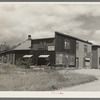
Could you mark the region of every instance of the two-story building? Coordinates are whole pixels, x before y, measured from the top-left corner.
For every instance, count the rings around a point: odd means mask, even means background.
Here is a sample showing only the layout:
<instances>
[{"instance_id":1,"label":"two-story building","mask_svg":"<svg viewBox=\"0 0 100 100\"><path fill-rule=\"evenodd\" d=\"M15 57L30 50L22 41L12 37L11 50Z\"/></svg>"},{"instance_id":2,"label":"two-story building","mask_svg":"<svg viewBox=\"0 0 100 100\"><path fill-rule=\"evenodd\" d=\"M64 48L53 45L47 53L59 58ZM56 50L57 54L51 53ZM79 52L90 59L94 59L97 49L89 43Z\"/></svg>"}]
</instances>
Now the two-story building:
<instances>
[{"instance_id":1,"label":"two-story building","mask_svg":"<svg viewBox=\"0 0 100 100\"><path fill-rule=\"evenodd\" d=\"M45 38L31 39L31 36L29 35L27 40L22 43L13 50L8 52L1 53L0 55L1 61L5 62L5 59L8 59L7 62L11 61L10 60L11 57L13 59L11 60L15 65L17 61L22 59L24 57L28 58L32 57L32 64L35 65L40 65L63 66L69 67L82 68L88 68L92 67L92 43L89 42L75 37L58 32L55 32L53 37Z\"/></svg>"},{"instance_id":2,"label":"two-story building","mask_svg":"<svg viewBox=\"0 0 100 100\"><path fill-rule=\"evenodd\" d=\"M91 46L92 48L92 43L91 43L87 41L82 40L75 37L64 34L59 32L55 32L55 36L51 38L32 39L31 46L32 46L31 53L32 54L34 58L33 59L34 64L36 64L43 65L41 64L56 65L61 66L72 67L83 68L90 67L92 62L91 63L92 57L92 51Z\"/></svg>"}]
</instances>

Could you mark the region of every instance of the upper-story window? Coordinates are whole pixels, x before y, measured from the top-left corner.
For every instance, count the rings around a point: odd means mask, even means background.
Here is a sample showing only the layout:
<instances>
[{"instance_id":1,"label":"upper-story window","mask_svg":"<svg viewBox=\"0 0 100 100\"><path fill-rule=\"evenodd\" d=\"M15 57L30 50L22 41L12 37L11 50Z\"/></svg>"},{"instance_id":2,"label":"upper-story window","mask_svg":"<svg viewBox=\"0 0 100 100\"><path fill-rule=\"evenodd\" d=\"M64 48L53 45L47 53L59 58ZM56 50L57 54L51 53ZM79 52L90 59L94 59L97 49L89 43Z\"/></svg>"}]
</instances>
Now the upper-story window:
<instances>
[{"instance_id":1,"label":"upper-story window","mask_svg":"<svg viewBox=\"0 0 100 100\"><path fill-rule=\"evenodd\" d=\"M42 42L40 42L39 45L39 49L46 49L46 42L44 41Z\"/></svg>"},{"instance_id":2,"label":"upper-story window","mask_svg":"<svg viewBox=\"0 0 100 100\"><path fill-rule=\"evenodd\" d=\"M64 45L65 50L66 49L70 49L70 41L66 39L65 38Z\"/></svg>"},{"instance_id":3,"label":"upper-story window","mask_svg":"<svg viewBox=\"0 0 100 100\"><path fill-rule=\"evenodd\" d=\"M76 42L76 50L79 50L79 44L80 43Z\"/></svg>"},{"instance_id":4,"label":"upper-story window","mask_svg":"<svg viewBox=\"0 0 100 100\"><path fill-rule=\"evenodd\" d=\"M84 53L87 53L88 49L87 45L84 45Z\"/></svg>"}]
</instances>

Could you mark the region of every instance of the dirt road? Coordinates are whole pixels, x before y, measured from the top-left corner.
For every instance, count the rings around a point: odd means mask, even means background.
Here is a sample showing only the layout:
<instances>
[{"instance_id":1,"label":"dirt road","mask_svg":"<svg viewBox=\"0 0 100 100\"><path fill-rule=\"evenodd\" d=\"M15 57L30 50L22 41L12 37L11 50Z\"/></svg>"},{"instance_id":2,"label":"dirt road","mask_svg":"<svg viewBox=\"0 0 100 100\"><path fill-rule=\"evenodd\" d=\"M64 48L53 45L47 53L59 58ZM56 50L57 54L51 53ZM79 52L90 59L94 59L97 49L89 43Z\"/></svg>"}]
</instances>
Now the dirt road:
<instances>
[{"instance_id":1,"label":"dirt road","mask_svg":"<svg viewBox=\"0 0 100 100\"><path fill-rule=\"evenodd\" d=\"M60 89L59 91L100 91L100 69L81 69L77 70L73 70L77 73L80 73L84 74L93 75L99 79L93 82L88 83L75 86L67 88Z\"/></svg>"}]
</instances>

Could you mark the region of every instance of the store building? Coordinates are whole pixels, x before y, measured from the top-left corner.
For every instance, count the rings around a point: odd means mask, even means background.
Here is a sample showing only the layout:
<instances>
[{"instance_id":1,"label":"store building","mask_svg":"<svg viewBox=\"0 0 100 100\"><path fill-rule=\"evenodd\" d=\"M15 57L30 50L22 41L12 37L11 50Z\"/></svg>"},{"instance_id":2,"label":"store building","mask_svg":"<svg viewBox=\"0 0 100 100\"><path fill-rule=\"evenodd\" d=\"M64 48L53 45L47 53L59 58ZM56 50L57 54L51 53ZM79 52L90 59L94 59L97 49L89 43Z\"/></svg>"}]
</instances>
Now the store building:
<instances>
[{"instance_id":1,"label":"store building","mask_svg":"<svg viewBox=\"0 0 100 100\"><path fill-rule=\"evenodd\" d=\"M51 38L32 39L31 45L32 49L31 48L31 53L33 56L33 62L36 66L36 64L39 65L45 64L50 65L62 66L71 67L81 68L85 67L88 68L86 67L91 67L92 53L92 43L91 43L87 41L82 40L72 36L64 34L59 32L55 32L55 36Z\"/></svg>"}]
</instances>

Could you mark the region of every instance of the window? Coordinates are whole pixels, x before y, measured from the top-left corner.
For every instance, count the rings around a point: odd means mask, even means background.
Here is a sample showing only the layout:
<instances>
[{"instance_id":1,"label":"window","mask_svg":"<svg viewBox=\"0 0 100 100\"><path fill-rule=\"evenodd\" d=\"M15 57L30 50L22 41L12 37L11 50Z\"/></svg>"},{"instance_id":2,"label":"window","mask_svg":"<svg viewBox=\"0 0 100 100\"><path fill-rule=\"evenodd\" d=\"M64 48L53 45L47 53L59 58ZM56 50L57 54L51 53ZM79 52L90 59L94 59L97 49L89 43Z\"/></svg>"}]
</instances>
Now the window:
<instances>
[{"instance_id":1,"label":"window","mask_svg":"<svg viewBox=\"0 0 100 100\"><path fill-rule=\"evenodd\" d=\"M64 45L65 50L66 49L70 49L70 41L66 39L65 38Z\"/></svg>"},{"instance_id":2,"label":"window","mask_svg":"<svg viewBox=\"0 0 100 100\"><path fill-rule=\"evenodd\" d=\"M84 45L84 53L87 53L87 45Z\"/></svg>"},{"instance_id":3,"label":"window","mask_svg":"<svg viewBox=\"0 0 100 100\"><path fill-rule=\"evenodd\" d=\"M79 50L79 44L80 43L76 42L76 50Z\"/></svg>"},{"instance_id":4,"label":"window","mask_svg":"<svg viewBox=\"0 0 100 100\"><path fill-rule=\"evenodd\" d=\"M46 42L44 41L42 42L40 42L39 45L39 49L46 49Z\"/></svg>"},{"instance_id":5,"label":"window","mask_svg":"<svg viewBox=\"0 0 100 100\"><path fill-rule=\"evenodd\" d=\"M56 64L62 64L63 62L63 54L56 54Z\"/></svg>"},{"instance_id":6,"label":"window","mask_svg":"<svg viewBox=\"0 0 100 100\"><path fill-rule=\"evenodd\" d=\"M90 60L92 59L88 58L85 58L85 67L91 66L90 65Z\"/></svg>"},{"instance_id":7,"label":"window","mask_svg":"<svg viewBox=\"0 0 100 100\"><path fill-rule=\"evenodd\" d=\"M33 44L32 50L33 49L34 50L38 50L38 44Z\"/></svg>"}]
</instances>

